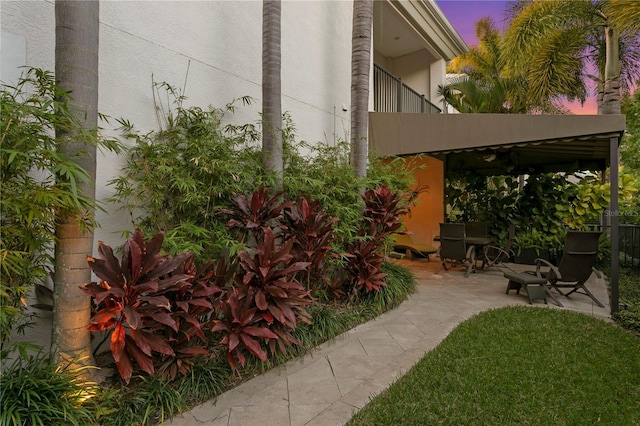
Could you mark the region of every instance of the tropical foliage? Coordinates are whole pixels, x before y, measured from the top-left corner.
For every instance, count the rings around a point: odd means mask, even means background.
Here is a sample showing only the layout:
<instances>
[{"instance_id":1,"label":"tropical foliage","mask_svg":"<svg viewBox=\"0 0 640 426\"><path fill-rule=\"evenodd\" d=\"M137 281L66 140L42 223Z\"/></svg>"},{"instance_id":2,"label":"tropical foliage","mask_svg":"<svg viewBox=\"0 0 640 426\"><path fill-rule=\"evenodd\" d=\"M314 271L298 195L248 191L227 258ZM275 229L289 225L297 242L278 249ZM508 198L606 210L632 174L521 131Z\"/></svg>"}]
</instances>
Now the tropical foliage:
<instances>
[{"instance_id":1,"label":"tropical foliage","mask_svg":"<svg viewBox=\"0 0 640 426\"><path fill-rule=\"evenodd\" d=\"M141 229L144 234L154 234L159 230L165 230L165 244L170 253L193 251L199 263L216 257L226 249L235 254L242 250L247 241L233 229L227 227L228 218L222 211L232 208L235 197L254 193L260 186L277 188L275 176L264 170L258 145L261 134L253 124L237 125L225 124L238 106L233 101L223 109L212 108L184 107L185 98L178 89L164 83L155 85L156 90L164 91L172 103L159 108L167 113L159 131L142 133L126 120L120 120L125 138L134 142L129 159L120 177L110 182L115 190L114 202L131 215L134 226ZM286 114L282 131L284 155L283 191L291 199L307 195L319 201L325 214L337 218L332 251L339 254L358 233L363 205L360 188L378 187L384 182L393 190L408 191L411 186L410 165L400 161L388 163L371 160L366 179L353 179L354 172L349 163L349 144L341 143L331 146L321 143L311 145L295 140L295 128ZM243 105L251 102L250 98L240 98Z\"/></svg>"},{"instance_id":2,"label":"tropical foliage","mask_svg":"<svg viewBox=\"0 0 640 426\"><path fill-rule=\"evenodd\" d=\"M593 1L588 0L522 0L508 4L508 24L502 35L490 18L483 18L476 23L476 34L480 42L465 54L454 59L448 67L447 72L460 74L455 79L439 89L445 100L460 112L525 113L566 113L567 109L560 104L564 100L584 102L589 95L589 81L596 82L599 109L603 112L617 101L617 110L606 110L612 112L619 112L620 88L625 94L634 87L640 75L640 40L638 24L632 19L640 14L640 4L634 1L622 0ZM596 75L590 74L592 68Z\"/></svg>"},{"instance_id":3,"label":"tropical foliage","mask_svg":"<svg viewBox=\"0 0 640 426\"><path fill-rule=\"evenodd\" d=\"M116 192L114 199L121 209L130 212L134 224L145 234L154 234L159 230L165 230L165 244L171 254L190 250L201 260L215 257L227 246L235 253L241 248L228 235L225 219L218 210L231 205L232 196L249 193L266 181L259 150L256 146L259 136L253 126L233 126L223 124L223 118L237 107L234 101L223 109L213 108L207 110L197 107L183 108L184 97L179 94L179 90L169 85L159 83L154 86L159 91L164 91L173 103L162 107L167 112L158 131L146 133L137 132L131 123L124 119L120 120L124 138L135 142L129 153L129 159L120 177L110 182ZM237 101L245 104L250 103L252 99L244 97Z\"/></svg>"},{"instance_id":4,"label":"tropical foliage","mask_svg":"<svg viewBox=\"0 0 640 426\"><path fill-rule=\"evenodd\" d=\"M452 178L445 188L448 220L460 222L473 221L485 221L492 224L490 232L500 241L505 241L509 225L516 224L518 231L516 235L523 239L536 235L536 245L553 249L561 245L566 229L586 229L591 225L599 223L599 217L604 213L609 204L610 192L608 183L602 183L601 176L590 174L576 174L569 177L559 174L542 174L528 177L521 189L519 178L499 176L489 178L481 177ZM636 195L635 181L631 175L621 175L619 185L620 200L632 200Z\"/></svg>"},{"instance_id":5,"label":"tropical foliage","mask_svg":"<svg viewBox=\"0 0 640 426\"><path fill-rule=\"evenodd\" d=\"M372 161L368 178L354 181L346 146L303 146L312 153L304 157L294 147L295 129L286 115L287 127L281 131L285 146L283 188L276 191L277 179L261 167L260 153L254 146L260 135L254 126L223 125L224 115L235 111L233 103L223 110L181 107L185 99L170 85L156 84L156 90L166 90L173 102L159 131L141 134L126 120L120 120L125 137L136 141L122 177L112 181L117 193L113 200L131 212L138 229L124 245L122 262L118 262L106 245L99 248L101 259L89 259L101 282L83 286L94 299L97 308L90 327L94 331L109 331L111 352L121 375L127 382L136 370L175 378L187 374L199 355L211 356L224 346L228 363L238 373L251 358L266 362L278 353L283 355L302 343L293 336L299 324L309 323L312 297L341 304L343 295L360 293L360 287L380 292L386 274L381 272L386 260L386 236L400 228L399 216L406 213L410 199L407 163ZM364 280L371 285L357 286L361 269L349 267L360 263L349 260L353 241L368 241L367 254L371 268ZM135 276L126 268L146 262L147 257L153 264L145 275ZM145 243L143 235L159 229L165 230ZM361 185L372 186L362 197L359 192ZM167 254L160 254L160 240ZM200 269L194 265L210 265Z\"/></svg>"},{"instance_id":6,"label":"tropical foliage","mask_svg":"<svg viewBox=\"0 0 640 426\"><path fill-rule=\"evenodd\" d=\"M186 252L171 257L160 254L164 235L160 232L146 242L141 231L137 230L124 244L121 262L116 258L111 247L103 243L99 243L98 252L101 258L88 257L89 265L100 281L87 283L81 289L95 301L95 312L88 327L93 332L108 331L111 352L121 377L128 382L133 372L133 361L141 369L149 374L154 374L154 365L161 365L164 373L169 372L173 379L177 371L185 375L189 365L184 357L209 354L202 343L207 341L203 329L202 317L213 308L208 297L222 290L211 285L205 277L198 277L192 263L193 254ZM180 363L176 369L170 369L171 363L167 359Z\"/></svg>"},{"instance_id":7,"label":"tropical foliage","mask_svg":"<svg viewBox=\"0 0 640 426\"><path fill-rule=\"evenodd\" d=\"M557 113L564 112L564 108L560 104L556 95L544 97L529 97L527 93L527 81L524 76L513 73L507 68L505 54L503 46L504 38L490 18L483 18L476 23L476 34L479 44L470 48L468 52L453 59L447 67L447 72L455 75L446 85L439 87L439 92L449 104L462 113L527 113L536 112Z\"/></svg>"},{"instance_id":8,"label":"tropical foliage","mask_svg":"<svg viewBox=\"0 0 640 426\"><path fill-rule=\"evenodd\" d=\"M310 293L295 278L299 272L308 271L311 262L301 261L292 254L295 238L287 237L284 222L284 210L293 206L294 202L282 200L282 190L272 196L267 188L261 187L249 199L241 195L234 198L235 208L223 210L230 218L228 226L243 229L252 236L247 251L239 253L239 270L232 287L225 289L219 302L221 313L213 322L211 331L223 334L221 343L227 346L227 358L232 367L237 370L236 358L244 368L246 350L265 363L268 357L261 344L262 340L274 355L277 348L284 354L288 346L301 344L290 334L296 329L298 321L311 322L306 308L311 302Z\"/></svg>"},{"instance_id":9,"label":"tropical foliage","mask_svg":"<svg viewBox=\"0 0 640 426\"><path fill-rule=\"evenodd\" d=\"M173 380L178 376L185 376L200 356L208 356L215 352L216 341L226 348L226 359L237 374L247 364L247 354L265 362L278 351L285 356L292 345L303 345L293 334L300 323L311 324L312 318L308 310L312 303L311 292L297 280L298 273L308 273L313 262L300 260L307 258L314 259L317 267L329 253L328 238L332 233L331 227L335 220L311 211L311 206L319 207L307 197L298 199L299 204L284 200L282 190L272 195L269 189L261 187L250 197L234 196L234 208L220 210L229 218L227 226L245 231L246 247L231 261L225 256L200 268L195 267L193 253L183 252L172 255L161 254L164 233L158 233L147 241L139 229L124 243L120 262L110 247L101 242L98 249L99 259L87 257L91 268L101 281L84 284L82 290L92 297L96 309L88 329L94 332L107 332L111 353L121 377L128 383L137 368L151 375L160 374ZM347 261L344 268L348 277L344 283L336 282L334 297L346 293L379 292L384 285L385 239L402 226L398 216L407 212L410 195L393 191L384 185L380 188L367 191L364 196L365 208L361 231L362 241L368 241L366 269L352 267L357 263ZM295 221L303 217L316 217L326 227L324 245L310 245L294 251L296 235L310 235L318 221ZM288 225L297 225L297 232L290 232ZM350 290L338 291L343 284Z\"/></svg>"},{"instance_id":10,"label":"tropical foliage","mask_svg":"<svg viewBox=\"0 0 640 426\"><path fill-rule=\"evenodd\" d=\"M632 95L623 96L622 111L626 116L626 124L627 126L620 150L620 160L623 172L634 177L635 181L635 188L640 192L640 91L637 91ZM620 204L620 220L626 223L631 223L640 224L640 197L639 192L636 192L636 196L629 200L626 200Z\"/></svg>"},{"instance_id":11,"label":"tropical foliage","mask_svg":"<svg viewBox=\"0 0 640 426\"><path fill-rule=\"evenodd\" d=\"M99 387L96 383L84 380L85 371L64 366L56 366L50 363L46 353L40 352L32 356L14 359L3 368L2 375L2 386L0 386L0 425L25 425L44 426L58 424L81 426L91 424L96 424L100 408L91 400L101 393Z\"/></svg>"},{"instance_id":12,"label":"tropical foliage","mask_svg":"<svg viewBox=\"0 0 640 426\"><path fill-rule=\"evenodd\" d=\"M640 74L640 49L638 25L628 20L629 16L639 16L640 4L634 1L621 0L591 1L556 0L552 1L532 0L523 0L513 4L509 24L504 35L504 51L508 69L517 75L525 76L527 83L527 93L530 98L547 98L551 96L562 95L584 101L588 93L587 81L592 80L597 84L598 109L600 113L619 113L620 91L627 93L636 83ZM588 74L594 68L596 75Z\"/></svg>"},{"instance_id":13,"label":"tropical foliage","mask_svg":"<svg viewBox=\"0 0 640 426\"><path fill-rule=\"evenodd\" d=\"M58 149L62 141L54 138L54 128L74 129L77 133L76 140L88 144L97 143L94 133L84 131L68 105L69 94L63 91L55 84L53 73L33 68L27 70L15 86L2 85L0 93L1 99L0 127L0 175L2 182L2 195L0 199L0 253L2 269L0 275L0 359L7 355L9 335L22 331L29 322L29 316L25 310L29 294L38 286L48 293L49 280L52 270L56 220L60 214L90 211L93 207L93 201L79 192L78 187L88 180L87 172L75 163L74 157L63 153ZM101 146L107 149L118 150L118 143L109 139L104 139ZM85 224L90 227L93 223L91 216L84 216Z\"/></svg>"}]
</instances>

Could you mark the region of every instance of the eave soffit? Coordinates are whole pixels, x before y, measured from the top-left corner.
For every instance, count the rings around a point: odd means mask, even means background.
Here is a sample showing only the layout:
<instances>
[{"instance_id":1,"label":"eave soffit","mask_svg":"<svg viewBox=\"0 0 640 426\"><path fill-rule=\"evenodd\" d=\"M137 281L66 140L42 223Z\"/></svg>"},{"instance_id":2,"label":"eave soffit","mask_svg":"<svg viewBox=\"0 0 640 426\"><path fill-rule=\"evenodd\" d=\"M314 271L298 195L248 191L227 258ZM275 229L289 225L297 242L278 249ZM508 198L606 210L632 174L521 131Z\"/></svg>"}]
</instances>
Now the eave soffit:
<instances>
[{"instance_id":1,"label":"eave soffit","mask_svg":"<svg viewBox=\"0 0 640 426\"><path fill-rule=\"evenodd\" d=\"M414 0L386 0L406 21L424 41L441 56L444 60L449 61L458 56L468 51L468 47L434 1Z\"/></svg>"}]
</instances>

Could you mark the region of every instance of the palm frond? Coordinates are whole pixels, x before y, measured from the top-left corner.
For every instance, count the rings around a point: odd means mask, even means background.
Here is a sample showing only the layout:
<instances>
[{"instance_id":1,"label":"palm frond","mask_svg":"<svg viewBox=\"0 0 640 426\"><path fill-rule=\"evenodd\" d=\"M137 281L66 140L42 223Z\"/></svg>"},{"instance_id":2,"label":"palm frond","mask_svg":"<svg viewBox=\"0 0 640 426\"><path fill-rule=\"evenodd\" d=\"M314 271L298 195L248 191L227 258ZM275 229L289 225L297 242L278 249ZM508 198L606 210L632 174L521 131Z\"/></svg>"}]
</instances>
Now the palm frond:
<instances>
[{"instance_id":1,"label":"palm frond","mask_svg":"<svg viewBox=\"0 0 640 426\"><path fill-rule=\"evenodd\" d=\"M634 37L640 32L640 3L636 0L608 0L604 6L604 11L610 23L620 30L623 36Z\"/></svg>"},{"instance_id":2,"label":"palm frond","mask_svg":"<svg viewBox=\"0 0 640 426\"><path fill-rule=\"evenodd\" d=\"M548 36L546 42L538 47L537 51L532 53L529 63L530 71L528 75L529 87L529 93L532 98L548 98L557 95L563 95L572 98L579 98L582 102L585 91L584 74L585 66L582 55L585 43L584 34L579 28L573 28L566 30L556 31Z\"/></svg>"}]
</instances>

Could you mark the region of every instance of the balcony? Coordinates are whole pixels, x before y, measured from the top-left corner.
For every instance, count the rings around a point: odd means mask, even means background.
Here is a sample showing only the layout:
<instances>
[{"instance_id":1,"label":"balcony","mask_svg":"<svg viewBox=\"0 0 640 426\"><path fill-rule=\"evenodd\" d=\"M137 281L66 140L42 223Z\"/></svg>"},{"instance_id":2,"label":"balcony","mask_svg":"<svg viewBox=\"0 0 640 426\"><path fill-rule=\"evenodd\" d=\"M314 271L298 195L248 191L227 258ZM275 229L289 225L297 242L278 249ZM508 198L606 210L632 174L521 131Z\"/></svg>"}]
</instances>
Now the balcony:
<instances>
[{"instance_id":1,"label":"balcony","mask_svg":"<svg viewBox=\"0 0 640 426\"><path fill-rule=\"evenodd\" d=\"M424 95L418 93L403 83L401 79L394 76L379 66L374 64L374 112L396 112L419 113L440 113L441 109L427 100Z\"/></svg>"}]
</instances>

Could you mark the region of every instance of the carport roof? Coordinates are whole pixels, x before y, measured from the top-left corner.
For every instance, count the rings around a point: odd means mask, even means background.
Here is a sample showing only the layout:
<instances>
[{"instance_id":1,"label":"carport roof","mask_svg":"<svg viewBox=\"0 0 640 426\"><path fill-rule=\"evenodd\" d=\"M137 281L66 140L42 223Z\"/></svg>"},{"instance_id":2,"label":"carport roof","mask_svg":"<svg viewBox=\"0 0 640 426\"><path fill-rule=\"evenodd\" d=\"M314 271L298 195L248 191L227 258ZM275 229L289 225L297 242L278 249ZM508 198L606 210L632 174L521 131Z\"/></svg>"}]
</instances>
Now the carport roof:
<instances>
[{"instance_id":1,"label":"carport roof","mask_svg":"<svg viewBox=\"0 0 640 426\"><path fill-rule=\"evenodd\" d=\"M625 128L625 115L537 115L515 114L432 114L371 112L369 118L369 142L372 153L379 156L403 156L419 154L428 154L445 161L447 174L458 173L484 175L527 174L538 172L589 170L604 170L610 163L610 138L621 138Z\"/></svg>"}]
</instances>

